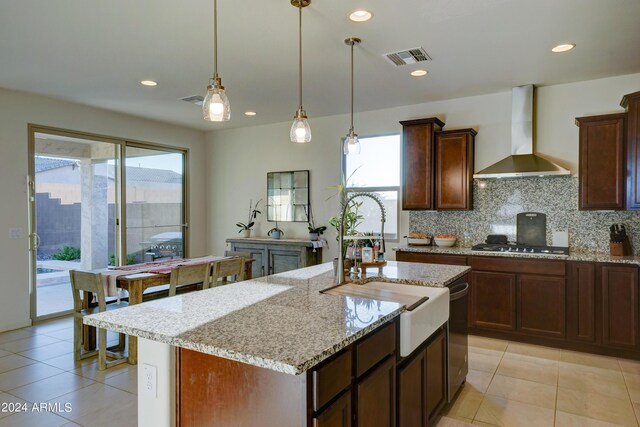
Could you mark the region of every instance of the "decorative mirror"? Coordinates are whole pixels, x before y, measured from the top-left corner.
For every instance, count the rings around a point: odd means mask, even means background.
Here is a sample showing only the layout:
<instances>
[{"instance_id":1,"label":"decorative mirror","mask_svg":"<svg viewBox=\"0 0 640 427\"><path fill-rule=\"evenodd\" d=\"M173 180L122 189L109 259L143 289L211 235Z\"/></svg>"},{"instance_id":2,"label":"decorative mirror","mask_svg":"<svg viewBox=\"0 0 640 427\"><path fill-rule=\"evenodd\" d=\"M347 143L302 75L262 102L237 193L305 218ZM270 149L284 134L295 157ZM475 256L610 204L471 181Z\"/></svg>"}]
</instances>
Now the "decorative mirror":
<instances>
[{"instance_id":1,"label":"decorative mirror","mask_svg":"<svg viewBox=\"0 0 640 427\"><path fill-rule=\"evenodd\" d=\"M267 221L298 222L308 222L309 198L309 170L303 170L300 171L271 172L267 173Z\"/></svg>"}]
</instances>

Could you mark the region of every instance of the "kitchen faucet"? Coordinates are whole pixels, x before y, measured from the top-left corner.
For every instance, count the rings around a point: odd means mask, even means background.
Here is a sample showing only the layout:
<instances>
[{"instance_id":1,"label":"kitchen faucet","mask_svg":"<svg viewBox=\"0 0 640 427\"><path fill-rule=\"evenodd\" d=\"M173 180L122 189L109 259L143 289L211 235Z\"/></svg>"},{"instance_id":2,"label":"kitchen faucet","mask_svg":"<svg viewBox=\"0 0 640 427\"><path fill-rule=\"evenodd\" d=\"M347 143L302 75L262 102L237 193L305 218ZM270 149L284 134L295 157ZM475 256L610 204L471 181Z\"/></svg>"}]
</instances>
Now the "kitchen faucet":
<instances>
[{"instance_id":1,"label":"kitchen faucet","mask_svg":"<svg viewBox=\"0 0 640 427\"><path fill-rule=\"evenodd\" d=\"M339 233L339 253L336 277L336 283L339 285L345 283L344 262L345 251L344 250L344 225L346 213L351 202L358 197L368 197L374 200L380 208L381 212L381 241L380 252L384 253L385 249L384 230L384 224L386 220L386 212L383 204L379 197L372 193L362 192L354 194L347 198L342 210Z\"/></svg>"}]
</instances>

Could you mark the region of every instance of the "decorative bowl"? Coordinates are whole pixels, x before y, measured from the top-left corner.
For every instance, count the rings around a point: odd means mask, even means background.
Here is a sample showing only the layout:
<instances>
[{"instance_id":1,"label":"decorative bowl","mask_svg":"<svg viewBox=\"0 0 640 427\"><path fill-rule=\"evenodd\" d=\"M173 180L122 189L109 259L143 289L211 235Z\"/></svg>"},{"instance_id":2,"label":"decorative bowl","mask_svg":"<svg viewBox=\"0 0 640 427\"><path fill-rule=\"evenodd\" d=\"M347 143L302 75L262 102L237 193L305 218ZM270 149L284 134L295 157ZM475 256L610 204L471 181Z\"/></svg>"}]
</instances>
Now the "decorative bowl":
<instances>
[{"instance_id":1,"label":"decorative bowl","mask_svg":"<svg viewBox=\"0 0 640 427\"><path fill-rule=\"evenodd\" d=\"M435 244L440 247L451 247L455 244L457 239L456 237L446 238L434 237Z\"/></svg>"}]
</instances>

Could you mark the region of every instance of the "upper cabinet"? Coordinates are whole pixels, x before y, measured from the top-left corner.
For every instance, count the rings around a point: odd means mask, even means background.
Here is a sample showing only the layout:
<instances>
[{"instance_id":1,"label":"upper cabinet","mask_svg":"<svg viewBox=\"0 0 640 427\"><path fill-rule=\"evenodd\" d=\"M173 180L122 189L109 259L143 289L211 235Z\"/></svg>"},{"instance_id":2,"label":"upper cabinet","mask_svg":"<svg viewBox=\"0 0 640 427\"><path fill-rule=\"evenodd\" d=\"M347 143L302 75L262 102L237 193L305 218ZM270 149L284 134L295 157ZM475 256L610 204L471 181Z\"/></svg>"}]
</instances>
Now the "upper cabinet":
<instances>
[{"instance_id":1,"label":"upper cabinet","mask_svg":"<svg viewBox=\"0 0 640 427\"><path fill-rule=\"evenodd\" d=\"M445 125L437 117L399 122L403 125L402 148L402 163L403 167L402 192L402 210L429 210L434 209L434 189L435 169L434 165L435 149L435 132L440 130Z\"/></svg>"},{"instance_id":2,"label":"upper cabinet","mask_svg":"<svg viewBox=\"0 0 640 427\"><path fill-rule=\"evenodd\" d=\"M477 133L474 129L462 129L436 132L436 161L435 167L436 175L435 195L436 201L435 206L437 210L469 210L473 209L472 185L474 166L474 140Z\"/></svg>"},{"instance_id":3,"label":"upper cabinet","mask_svg":"<svg viewBox=\"0 0 640 427\"><path fill-rule=\"evenodd\" d=\"M624 162L625 138L626 113L614 114L576 118L576 123L579 127L579 210L621 210L625 208L625 194L624 181L627 167Z\"/></svg>"},{"instance_id":4,"label":"upper cabinet","mask_svg":"<svg viewBox=\"0 0 640 427\"><path fill-rule=\"evenodd\" d=\"M621 102L621 106L627 109L627 184L627 209L631 209L636 210L640 209L640 92L636 92L624 96Z\"/></svg>"},{"instance_id":5,"label":"upper cabinet","mask_svg":"<svg viewBox=\"0 0 640 427\"><path fill-rule=\"evenodd\" d=\"M400 122L403 126L402 152L403 176L402 185L403 193L402 210L472 210L472 181L474 160L474 138L477 131L470 129L440 131L445 124L436 117Z\"/></svg>"}]
</instances>

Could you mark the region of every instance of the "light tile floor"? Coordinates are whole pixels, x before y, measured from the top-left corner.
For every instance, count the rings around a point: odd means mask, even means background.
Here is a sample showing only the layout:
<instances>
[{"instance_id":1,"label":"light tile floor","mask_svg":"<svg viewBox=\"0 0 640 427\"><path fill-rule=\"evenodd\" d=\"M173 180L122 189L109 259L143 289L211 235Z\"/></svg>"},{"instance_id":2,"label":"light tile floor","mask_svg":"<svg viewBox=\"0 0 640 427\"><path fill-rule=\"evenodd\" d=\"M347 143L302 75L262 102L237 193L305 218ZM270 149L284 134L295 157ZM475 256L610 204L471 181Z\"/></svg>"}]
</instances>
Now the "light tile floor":
<instances>
[{"instance_id":1,"label":"light tile floor","mask_svg":"<svg viewBox=\"0 0 640 427\"><path fill-rule=\"evenodd\" d=\"M137 368L125 363L103 371L98 370L96 357L75 362L73 356L73 327L71 317L44 322L35 326L14 331L0 333L0 427L10 426L31 427L83 426L90 427L114 426L125 427L137 425ZM117 343L117 335L112 333L108 336L110 344Z\"/></svg>"},{"instance_id":2,"label":"light tile floor","mask_svg":"<svg viewBox=\"0 0 640 427\"><path fill-rule=\"evenodd\" d=\"M640 362L479 337L470 336L469 358L470 370L466 383L455 401L444 409L444 415L438 422L438 427L489 426L621 426L639 426L640 412ZM40 427L71 426L135 426L137 419L137 371L135 366L121 364L104 371L99 371L95 358L74 362L72 350L73 333L71 317L45 322L32 327L0 334L0 426ZM47 404L49 410L33 411L33 404ZM114 333L109 339L112 344L118 340ZM71 411L65 411L65 404L70 404ZM26 406L27 412L14 411Z\"/></svg>"},{"instance_id":3,"label":"light tile floor","mask_svg":"<svg viewBox=\"0 0 640 427\"><path fill-rule=\"evenodd\" d=\"M583 426L638 426L640 418L640 361L608 357L480 337L469 336L469 373L466 383L455 401L443 410L444 415L438 422L438 427L460 427L472 425L489 426L533 426L537 427L552 426L564 427Z\"/></svg>"}]
</instances>

